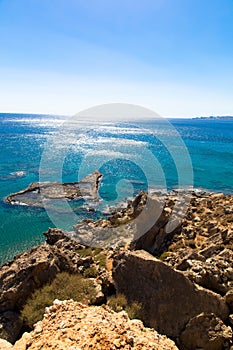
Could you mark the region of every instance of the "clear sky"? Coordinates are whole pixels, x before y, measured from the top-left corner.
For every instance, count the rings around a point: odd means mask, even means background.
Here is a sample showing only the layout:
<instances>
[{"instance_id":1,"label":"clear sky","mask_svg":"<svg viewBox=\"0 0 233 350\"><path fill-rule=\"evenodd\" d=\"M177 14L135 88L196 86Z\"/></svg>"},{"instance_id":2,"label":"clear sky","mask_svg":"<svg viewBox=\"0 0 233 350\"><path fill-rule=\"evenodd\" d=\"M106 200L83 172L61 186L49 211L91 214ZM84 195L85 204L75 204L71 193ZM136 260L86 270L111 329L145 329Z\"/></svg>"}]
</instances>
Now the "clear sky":
<instances>
[{"instance_id":1,"label":"clear sky","mask_svg":"<svg viewBox=\"0 0 233 350\"><path fill-rule=\"evenodd\" d=\"M206 115L233 115L233 0L0 0L0 112L22 112L64 114L74 114L83 109L98 104L113 102L135 103L152 109L163 116L188 117Z\"/></svg>"}]
</instances>

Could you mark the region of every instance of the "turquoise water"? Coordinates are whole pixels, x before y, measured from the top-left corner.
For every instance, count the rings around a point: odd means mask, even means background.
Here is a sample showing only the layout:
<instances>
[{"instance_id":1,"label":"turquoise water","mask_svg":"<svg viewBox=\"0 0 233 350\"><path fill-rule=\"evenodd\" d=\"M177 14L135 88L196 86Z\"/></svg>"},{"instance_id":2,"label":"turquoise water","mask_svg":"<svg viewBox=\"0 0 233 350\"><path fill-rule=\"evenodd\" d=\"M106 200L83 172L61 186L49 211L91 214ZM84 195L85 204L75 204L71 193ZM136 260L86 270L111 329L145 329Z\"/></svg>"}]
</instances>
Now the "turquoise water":
<instances>
[{"instance_id":1,"label":"turquoise water","mask_svg":"<svg viewBox=\"0 0 233 350\"><path fill-rule=\"evenodd\" d=\"M11 206L5 203L4 198L11 193L18 191L26 187L32 182L39 180L39 169L42 180L51 181L75 181L97 168L103 173L103 177L100 189L101 204L94 213L87 210L87 206L96 205L83 200L68 204L77 216L63 228L70 230L75 222L85 217L95 218L101 216L101 212L106 206L114 204L126 198L134 195L142 189L146 190L151 187L156 188L164 188L169 190L180 185L196 187L218 192L233 193L233 121L174 119L170 121L181 137L178 141L174 130L162 122L148 121L131 124L121 123L107 123L88 128L80 125L68 130L59 129L65 118L52 116L34 115L0 114L0 247L0 263L10 259L17 253L43 241L44 237L41 233L54 226L47 213L44 209L21 206ZM187 164L187 157L185 145L191 158L194 180L191 181L190 170ZM61 157L65 158L61 168L61 176L56 173ZM41 155L46 155L41 163ZM57 215L62 216L60 210Z\"/></svg>"}]
</instances>

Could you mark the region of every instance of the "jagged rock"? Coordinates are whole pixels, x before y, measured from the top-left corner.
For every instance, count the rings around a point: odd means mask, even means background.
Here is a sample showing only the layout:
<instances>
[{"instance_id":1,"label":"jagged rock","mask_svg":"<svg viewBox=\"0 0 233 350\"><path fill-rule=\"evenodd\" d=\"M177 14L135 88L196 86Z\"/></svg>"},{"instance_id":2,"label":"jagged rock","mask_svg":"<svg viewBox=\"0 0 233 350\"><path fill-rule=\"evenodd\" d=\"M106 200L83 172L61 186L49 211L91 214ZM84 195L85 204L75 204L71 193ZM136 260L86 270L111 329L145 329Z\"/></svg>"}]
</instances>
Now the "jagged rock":
<instances>
[{"instance_id":1,"label":"jagged rock","mask_svg":"<svg viewBox=\"0 0 233 350\"><path fill-rule=\"evenodd\" d=\"M95 267L93 256L79 255L78 251L83 248L79 243L94 246L116 248L128 246L132 249L145 249L165 260L166 264L161 263L156 259L145 257L144 253L127 253L122 254L122 263L115 258L115 265L113 274L116 278L119 291L125 292L129 300L135 298L143 303L147 323L168 334L178 334L191 318L195 317L202 312L214 313L224 320L228 315L226 303L233 314L233 270L232 266L233 254L233 196L215 195L204 193L191 193L191 202L185 217L181 220L178 212L176 218L178 225L172 229L168 230L169 223L175 203L180 200L175 191L170 194L153 193L148 195L142 191L133 201L129 201L126 207L114 212L107 218L94 222L90 220L86 220L76 225L73 235L69 232L69 237L59 229L50 229L46 234L46 243L18 256L12 261L2 266L0 273L0 312L11 311L18 311L24 302L35 288L39 288L61 271L76 272L83 272L90 266ZM98 269L98 289L101 285L99 304L102 300L101 289L106 297L109 290L113 287L109 272ZM226 295L224 299L211 291ZM86 185L88 193L89 178ZM67 196L71 193L67 187ZM154 299L155 294L159 304ZM205 288L198 288L197 284ZM232 316L227 320L231 322ZM119 271L123 272L121 277ZM177 269L183 272L174 271Z\"/></svg>"},{"instance_id":2,"label":"jagged rock","mask_svg":"<svg viewBox=\"0 0 233 350\"><path fill-rule=\"evenodd\" d=\"M7 341L4 339L0 339L0 349L3 350L7 350L12 349L12 344Z\"/></svg>"},{"instance_id":3,"label":"jagged rock","mask_svg":"<svg viewBox=\"0 0 233 350\"><path fill-rule=\"evenodd\" d=\"M231 312L233 312L233 289L232 289L228 291L225 296L226 302L228 305Z\"/></svg>"},{"instance_id":4,"label":"jagged rock","mask_svg":"<svg viewBox=\"0 0 233 350\"><path fill-rule=\"evenodd\" d=\"M182 270L188 278L201 286L214 291L223 295L228 291L232 289L233 273L232 263L233 255L233 250L227 249L217 250L215 246L211 246L208 248L212 248L212 256L207 258L203 254L202 256L202 251L193 253L187 255L183 257L179 251L174 255L170 256L166 261L172 266L179 270Z\"/></svg>"},{"instance_id":5,"label":"jagged rock","mask_svg":"<svg viewBox=\"0 0 233 350\"><path fill-rule=\"evenodd\" d=\"M180 350L193 350L197 349L210 350L216 350L229 349L232 342L232 329L224 324L221 319L217 318L214 314L207 314L203 313L193 318L192 318L186 326L180 337Z\"/></svg>"},{"instance_id":6,"label":"jagged rock","mask_svg":"<svg viewBox=\"0 0 233 350\"><path fill-rule=\"evenodd\" d=\"M65 271L71 273L80 273L93 266L98 273L98 280L93 280L96 286L96 296L92 303L99 304L105 301L106 296L112 285L110 274L103 267L99 270L98 263L94 261L90 253L86 254L85 251L86 247L82 246L68 237L65 233L58 229L50 229L44 234L47 238L47 243L42 244L24 253L18 255L11 261L2 266L0 272L0 324L6 335L9 328L10 339L8 335L6 338L12 342L16 340L22 325L18 319L18 314L25 302L35 289L39 289L45 284L53 280L58 273ZM8 317L8 320L5 316L10 314L14 315L13 319L15 323ZM12 333L13 327L19 328L19 331ZM4 337L0 330L0 336Z\"/></svg>"},{"instance_id":7,"label":"jagged rock","mask_svg":"<svg viewBox=\"0 0 233 350\"><path fill-rule=\"evenodd\" d=\"M59 270L58 263L58 259L48 244L43 244L40 246L32 249L15 257L15 259L2 266L0 273L0 312L11 310L18 310L35 288L39 288L45 283L55 277Z\"/></svg>"},{"instance_id":8,"label":"jagged rock","mask_svg":"<svg viewBox=\"0 0 233 350\"><path fill-rule=\"evenodd\" d=\"M14 343L17 339L20 333L22 326L23 323L21 319L19 314L11 311L5 311L4 313L0 313L0 337L5 339L6 340L11 343Z\"/></svg>"},{"instance_id":9,"label":"jagged rock","mask_svg":"<svg viewBox=\"0 0 233 350\"><path fill-rule=\"evenodd\" d=\"M99 183L102 176L99 171L96 171L91 174L87 176L79 182L64 183L54 182L39 182L35 182L31 184L25 189L16 193L7 196L6 201L11 204L25 205L37 207L41 207L48 206L49 200L64 199L72 200L77 199L83 197L87 198L94 200L98 199L98 195Z\"/></svg>"},{"instance_id":10,"label":"jagged rock","mask_svg":"<svg viewBox=\"0 0 233 350\"><path fill-rule=\"evenodd\" d=\"M90 279L92 280L95 287L96 294L92 301L92 304L96 305L100 305L104 303L105 299L105 294L104 296L103 290L101 284L96 281L96 279Z\"/></svg>"},{"instance_id":11,"label":"jagged rock","mask_svg":"<svg viewBox=\"0 0 233 350\"><path fill-rule=\"evenodd\" d=\"M49 245L53 245L58 241L61 239L65 239L67 236L63 231L57 228L49 228L47 232L44 233L45 237L46 237L46 241Z\"/></svg>"},{"instance_id":12,"label":"jagged rock","mask_svg":"<svg viewBox=\"0 0 233 350\"><path fill-rule=\"evenodd\" d=\"M74 225L74 233L70 236L81 244L89 246L99 247L106 248L111 248L116 249L116 248L128 245L132 242L137 231L136 227L132 227L131 222L139 215L145 204L147 199L147 194L143 191L137 195L133 201L129 201L127 207L119 210L115 212L110 215L105 219L101 219L95 222L91 220L84 220Z\"/></svg>"},{"instance_id":13,"label":"jagged rock","mask_svg":"<svg viewBox=\"0 0 233 350\"><path fill-rule=\"evenodd\" d=\"M127 252L127 251L115 255L114 261L113 276L116 286L118 292L125 294L129 302L135 301L142 303L144 316L143 317L146 325L153 327L159 332L167 335L171 337L178 337L180 333L189 320L202 312L210 313L214 313L224 321L229 315L228 307L221 296L198 286L193 283L181 272L174 270L168 265L160 261L145 251Z\"/></svg>"},{"instance_id":14,"label":"jagged rock","mask_svg":"<svg viewBox=\"0 0 233 350\"><path fill-rule=\"evenodd\" d=\"M78 242L85 245L116 249L120 247L130 246L133 249L145 249L151 251L155 250L164 240L167 235L163 229L166 225L169 219L169 215L163 209L163 204L157 195L149 196L143 191L137 195L133 201L129 201L127 207L115 212L105 219L101 219L95 222L91 220L84 220L74 225L74 233L70 235Z\"/></svg>"},{"instance_id":15,"label":"jagged rock","mask_svg":"<svg viewBox=\"0 0 233 350\"><path fill-rule=\"evenodd\" d=\"M65 271L71 273L80 272L81 267L88 268L93 262L93 258L90 256L85 256L81 257L76 251L81 248L85 249L85 247L81 246L57 229L50 229L46 234L47 240L51 245L45 243L33 248L26 252L18 255L11 261L2 266L0 272L0 312L11 310L19 310L32 292L50 281L55 277L57 273Z\"/></svg>"},{"instance_id":16,"label":"jagged rock","mask_svg":"<svg viewBox=\"0 0 233 350\"><path fill-rule=\"evenodd\" d=\"M230 314L229 317L229 321L232 326L233 324L233 314Z\"/></svg>"},{"instance_id":17,"label":"jagged rock","mask_svg":"<svg viewBox=\"0 0 233 350\"><path fill-rule=\"evenodd\" d=\"M88 307L73 301L62 301L55 300L54 305L47 309L43 320L35 325L34 331L29 334L24 335L23 338L16 342L13 348L15 350L38 350L44 347L59 350L70 350L81 349L85 350L92 349L100 350L107 349L123 349L128 350L133 349L150 350L173 350L177 349L174 342L164 336L158 334L155 330L149 329L144 327L141 321L137 320L129 320L128 315L124 312L116 313L106 306L94 306Z\"/></svg>"}]
</instances>

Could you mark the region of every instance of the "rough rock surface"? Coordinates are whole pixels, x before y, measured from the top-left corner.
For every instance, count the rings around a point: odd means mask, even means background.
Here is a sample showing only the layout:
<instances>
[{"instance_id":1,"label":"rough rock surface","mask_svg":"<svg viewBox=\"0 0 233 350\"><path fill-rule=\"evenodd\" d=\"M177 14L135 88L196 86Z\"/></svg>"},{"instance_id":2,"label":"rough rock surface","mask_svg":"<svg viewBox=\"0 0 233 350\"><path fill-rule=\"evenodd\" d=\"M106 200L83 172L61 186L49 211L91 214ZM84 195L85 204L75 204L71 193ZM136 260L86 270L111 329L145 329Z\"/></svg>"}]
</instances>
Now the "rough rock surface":
<instances>
[{"instance_id":1,"label":"rough rock surface","mask_svg":"<svg viewBox=\"0 0 233 350\"><path fill-rule=\"evenodd\" d=\"M6 339L10 342L13 343L17 340L22 328L23 322L18 313L11 311L6 311L2 313L0 313L0 338L2 338Z\"/></svg>"},{"instance_id":2,"label":"rough rock surface","mask_svg":"<svg viewBox=\"0 0 233 350\"><path fill-rule=\"evenodd\" d=\"M88 220L84 220L74 226L73 238L81 244L87 245L98 246L104 248L111 248L116 249L118 248L132 245L133 249L146 249L151 250L150 248L154 243L155 237L159 232L160 227L165 226L168 220L168 216L163 211L163 204L158 196L149 196L142 190L134 199L127 202L127 206L123 209L117 210L106 218L96 221Z\"/></svg>"},{"instance_id":3,"label":"rough rock surface","mask_svg":"<svg viewBox=\"0 0 233 350\"><path fill-rule=\"evenodd\" d=\"M58 264L59 262L57 257L54 253L50 246L45 243L15 257L15 259L7 263L1 267L0 276L0 313L9 310L18 310L28 296L34 289L43 285L47 281L53 278L59 270Z\"/></svg>"},{"instance_id":4,"label":"rough rock surface","mask_svg":"<svg viewBox=\"0 0 233 350\"><path fill-rule=\"evenodd\" d=\"M81 254L87 248L80 245L68 237L60 229L50 229L45 234L47 238L47 243L42 244L24 253L18 255L11 261L3 265L0 270L0 337L8 340L14 342L17 338L20 332L22 324L19 320L19 312L25 302L34 290L40 288L46 283L50 281L55 277L57 273L65 271L72 273L82 273L91 266L95 268L98 273L98 284L96 281L96 288L97 296L96 303L103 302L105 298L102 289L106 294L111 286L111 282L109 274L104 268L99 268L90 253L86 254ZM103 273L103 279L101 276Z\"/></svg>"},{"instance_id":5,"label":"rough rock surface","mask_svg":"<svg viewBox=\"0 0 233 350\"><path fill-rule=\"evenodd\" d=\"M61 271L76 272L84 273L89 267L96 269L98 286L106 296L109 289L113 288L110 273L112 269L112 259L107 260L107 269L98 266L92 254L80 254L80 250L86 249L78 243L94 246L109 247L113 250L127 246L132 250L144 249L156 256L160 261L147 254L126 252L116 255L113 274L120 292L125 292L129 300L133 300L137 296L137 301L142 301L144 310L147 316L146 322L162 332L160 326L167 322L167 335L174 334L179 338L182 332L186 331L186 338L189 331L188 325L193 326L201 313L205 311L205 315L214 314L214 319L221 320L218 332L217 338L227 340L225 326L233 326L233 195L214 194L195 192L183 195L191 202L186 215L182 218L182 211L173 213L174 206L180 203L180 195L175 191L168 195L157 193L148 195L142 191L133 201L129 201L125 207L113 213L107 218L95 222L86 220L76 225L73 237L67 235L59 229L51 229L46 234L46 243L27 252L19 255L13 260L3 265L0 272L0 334L6 335L10 324L7 320L5 313L13 312L17 321L19 310L23 303L35 288L39 288ZM201 319L206 326L207 318ZM17 324L12 324L12 328L17 329ZM173 214L173 225L169 221ZM231 314L227 319L228 313L227 306ZM99 290L103 302L103 293ZM207 332L209 339L213 336ZM164 303L156 302L156 298ZM154 318L155 312L159 319ZM119 271L125 272L120 276ZM188 345L191 350L193 345ZM113 252L109 251L110 257Z\"/></svg>"},{"instance_id":6,"label":"rough rock surface","mask_svg":"<svg viewBox=\"0 0 233 350\"><path fill-rule=\"evenodd\" d=\"M158 334L155 330L149 329L144 327L141 321L137 320L130 320L125 312L116 313L107 307L101 307L94 306L88 307L73 301L60 301L56 300L53 305L47 309L43 320L37 323L34 330L29 334L25 334L13 347L14 350L37 350L42 349L61 350L94 349L99 350L116 349L159 350L178 349L173 342L164 336Z\"/></svg>"},{"instance_id":7,"label":"rough rock surface","mask_svg":"<svg viewBox=\"0 0 233 350\"><path fill-rule=\"evenodd\" d=\"M99 171L96 171L89 175L79 182L66 183L52 182L45 183L40 183L36 182L31 184L25 189L16 193L9 195L6 199L7 202L11 204L25 205L39 207L43 207L47 206L50 200L58 200L65 199L72 200L77 199L83 197L87 197L93 200L98 198L98 192L100 179L102 175Z\"/></svg>"},{"instance_id":8,"label":"rough rock surface","mask_svg":"<svg viewBox=\"0 0 233 350\"><path fill-rule=\"evenodd\" d=\"M0 349L3 350L7 350L12 349L12 344L7 341L3 339L0 339Z\"/></svg>"},{"instance_id":9,"label":"rough rock surface","mask_svg":"<svg viewBox=\"0 0 233 350\"><path fill-rule=\"evenodd\" d=\"M205 314L203 313L190 320L185 329L182 333L180 338L181 344L182 349L191 349L216 350L229 349L231 344L232 336L232 331L231 327L225 326L223 322L213 314Z\"/></svg>"},{"instance_id":10,"label":"rough rock surface","mask_svg":"<svg viewBox=\"0 0 233 350\"><path fill-rule=\"evenodd\" d=\"M71 272L81 272L86 268L90 267L93 262L93 258L89 255L85 256L80 256L79 251L86 248L66 237L60 229L48 229L50 230L44 234L47 236L47 241L51 244L44 243L39 246L35 247L24 253L18 255L11 261L2 266L0 272L0 312L11 310L18 310L34 289L39 288L44 284L50 281L55 277L57 273L64 271Z\"/></svg>"},{"instance_id":11,"label":"rough rock surface","mask_svg":"<svg viewBox=\"0 0 233 350\"><path fill-rule=\"evenodd\" d=\"M181 226L166 243L166 247L162 250L167 252L165 261L171 266L184 272L191 280L200 285L224 295L229 290L233 289L233 269L232 265L233 253L233 195L224 196L223 194L212 194L205 197L201 196L193 196L191 202L188 212L182 222Z\"/></svg>"},{"instance_id":12,"label":"rough rock surface","mask_svg":"<svg viewBox=\"0 0 233 350\"><path fill-rule=\"evenodd\" d=\"M124 252L121 254L116 254L113 264L113 276L118 292L125 294L129 302L137 301L143 305L144 320L146 325L154 328L160 333L165 334L170 337L178 337L189 320L202 312L213 313L225 321L228 316L229 311L224 299L219 295L203 288L199 287L193 283L181 272L174 270L168 265L160 261L145 251L138 251L134 252Z\"/></svg>"}]
</instances>

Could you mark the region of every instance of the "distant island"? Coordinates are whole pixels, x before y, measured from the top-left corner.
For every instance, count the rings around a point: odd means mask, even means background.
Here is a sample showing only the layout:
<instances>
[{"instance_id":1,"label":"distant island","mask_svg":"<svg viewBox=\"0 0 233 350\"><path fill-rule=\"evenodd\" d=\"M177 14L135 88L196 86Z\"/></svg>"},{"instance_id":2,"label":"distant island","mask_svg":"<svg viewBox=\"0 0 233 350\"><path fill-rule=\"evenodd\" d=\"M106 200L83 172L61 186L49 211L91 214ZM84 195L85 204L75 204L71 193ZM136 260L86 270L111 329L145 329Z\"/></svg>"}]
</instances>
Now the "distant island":
<instances>
[{"instance_id":1,"label":"distant island","mask_svg":"<svg viewBox=\"0 0 233 350\"><path fill-rule=\"evenodd\" d=\"M191 119L197 119L212 120L233 120L233 116L210 116L206 117L200 116L202 117L195 117Z\"/></svg>"}]
</instances>

